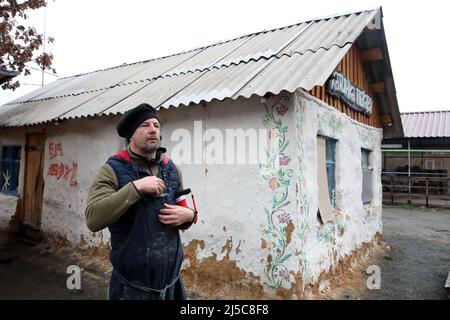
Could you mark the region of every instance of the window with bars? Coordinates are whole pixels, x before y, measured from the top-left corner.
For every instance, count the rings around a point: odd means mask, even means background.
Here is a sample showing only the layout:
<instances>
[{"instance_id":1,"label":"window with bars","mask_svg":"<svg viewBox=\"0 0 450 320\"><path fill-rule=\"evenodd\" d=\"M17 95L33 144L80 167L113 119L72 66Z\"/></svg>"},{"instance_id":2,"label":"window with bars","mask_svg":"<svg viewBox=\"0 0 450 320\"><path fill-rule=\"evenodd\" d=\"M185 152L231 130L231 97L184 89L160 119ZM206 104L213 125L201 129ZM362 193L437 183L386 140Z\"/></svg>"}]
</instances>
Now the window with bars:
<instances>
[{"instance_id":1,"label":"window with bars","mask_svg":"<svg viewBox=\"0 0 450 320\"><path fill-rule=\"evenodd\" d=\"M16 195L18 194L18 187L20 167L21 153L21 146L3 146L1 149L0 177L0 192L5 194Z\"/></svg>"}]
</instances>

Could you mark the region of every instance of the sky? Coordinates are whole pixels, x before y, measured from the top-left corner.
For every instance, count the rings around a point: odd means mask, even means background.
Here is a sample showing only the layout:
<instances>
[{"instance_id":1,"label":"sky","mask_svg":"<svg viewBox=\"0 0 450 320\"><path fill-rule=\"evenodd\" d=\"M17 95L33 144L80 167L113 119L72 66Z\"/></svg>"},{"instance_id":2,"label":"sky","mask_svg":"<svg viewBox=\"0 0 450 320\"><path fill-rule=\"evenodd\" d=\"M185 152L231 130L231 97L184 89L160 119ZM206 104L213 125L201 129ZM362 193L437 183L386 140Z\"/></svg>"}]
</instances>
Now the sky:
<instances>
[{"instance_id":1,"label":"sky","mask_svg":"<svg viewBox=\"0 0 450 320\"><path fill-rule=\"evenodd\" d=\"M247 34L294 24L314 18L381 6L383 10L383 19L400 112L450 110L450 92L447 82L450 71L448 34L450 30L447 20L447 1L441 0L416 1L382 0L308 0L229 0L225 1L203 0L171 0L159 1L137 0L48 0L48 7L31 12L29 21L41 32L45 29L46 35L55 38L55 43L46 46L46 50L54 55L53 66L60 78L120 65L169 55L241 36ZM38 88L43 80L40 71L33 71L31 76L21 78L23 85L15 91L0 90L0 106ZM45 73L43 82L47 84L59 78Z\"/></svg>"}]
</instances>

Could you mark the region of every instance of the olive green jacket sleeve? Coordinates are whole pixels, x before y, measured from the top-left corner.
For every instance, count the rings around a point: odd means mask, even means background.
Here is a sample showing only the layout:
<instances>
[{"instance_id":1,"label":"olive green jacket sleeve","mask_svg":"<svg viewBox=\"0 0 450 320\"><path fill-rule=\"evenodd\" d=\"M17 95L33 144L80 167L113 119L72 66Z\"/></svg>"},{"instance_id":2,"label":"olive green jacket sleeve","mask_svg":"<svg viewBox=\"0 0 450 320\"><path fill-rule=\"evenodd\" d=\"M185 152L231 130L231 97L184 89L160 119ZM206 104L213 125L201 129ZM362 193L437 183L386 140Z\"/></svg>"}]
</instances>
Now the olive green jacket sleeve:
<instances>
[{"instance_id":1,"label":"olive green jacket sleeve","mask_svg":"<svg viewBox=\"0 0 450 320\"><path fill-rule=\"evenodd\" d=\"M104 164L98 172L90 188L88 195L87 204L85 212L86 223L89 230L95 232L102 230L119 219L130 207L141 199L141 197L133 183L129 183L119 190L117 178L113 170L108 164ZM176 166L180 182L179 190L183 190L183 185L181 172ZM177 227L182 230L188 229L192 224L192 222L188 222ZM157 171L157 165L153 170Z\"/></svg>"},{"instance_id":2,"label":"olive green jacket sleeve","mask_svg":"<svg viewBox=\"0 0 450 320\"><path fill-rule=\"evenodd\" d=\"M183 190L184 189L183 184L182 174L180 168L179 170L178 166L175 166L178 174L179 182L179 191ZM180 225L180 226L177 227L181 230L186 230L190 228L192 226L193 222L191 221Z\"/></svg>"},{"instance_id":3,"label":"olive green jacket sleeve","mask_svg":"<svg viewBox=\"0 0 450 320\"><path fill-rule=\"evenodd\" d=\"M98 172L89 190L85 214L87 227L93 232L101 230L105 228L109 225L117 221L127 210L131 206L141 199L141 197L133 183L129 183L119 190L118 189L118 181L113 170L108 164L104 164Z\"/></svg>"}]
</instances>

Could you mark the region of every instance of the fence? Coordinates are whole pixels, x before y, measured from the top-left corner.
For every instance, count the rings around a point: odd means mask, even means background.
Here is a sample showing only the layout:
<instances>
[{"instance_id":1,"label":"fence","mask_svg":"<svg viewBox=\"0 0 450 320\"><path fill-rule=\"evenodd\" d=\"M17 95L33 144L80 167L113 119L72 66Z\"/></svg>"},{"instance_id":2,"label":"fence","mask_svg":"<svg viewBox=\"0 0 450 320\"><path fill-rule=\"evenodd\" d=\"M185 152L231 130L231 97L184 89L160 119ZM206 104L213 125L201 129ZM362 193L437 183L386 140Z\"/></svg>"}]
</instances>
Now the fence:
<instances>
[{"instance_id":1,"label":"fence","mask_svg":"<svg viewBox=\"0 0 450 320\"><path fill-rule=\"evenodd\" d=\"M401 203L414 204L437 207L445 207L450 208L450 194L449 185L450 177L446 176L433 176L432 174L416 173L392 172L383 172L382 176L383 196L383 202L386 203L397 204Z\"/></svg>"}]
</instances>

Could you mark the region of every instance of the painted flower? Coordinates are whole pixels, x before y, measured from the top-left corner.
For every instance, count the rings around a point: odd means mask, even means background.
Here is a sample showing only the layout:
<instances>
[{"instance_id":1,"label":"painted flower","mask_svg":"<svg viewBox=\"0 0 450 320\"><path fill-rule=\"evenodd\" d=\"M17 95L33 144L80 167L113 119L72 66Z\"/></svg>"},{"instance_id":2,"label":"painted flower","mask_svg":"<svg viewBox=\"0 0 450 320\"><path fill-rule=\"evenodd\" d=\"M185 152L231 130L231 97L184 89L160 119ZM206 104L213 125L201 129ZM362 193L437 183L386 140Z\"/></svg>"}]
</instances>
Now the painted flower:
<instances>
[{"instance_id":1,"label":"painted flower","mask_svg":"<svg viewBox=\"0 0 450 320\"><path fill-rule=\"evenodd\" d=\"M272 177L269 181L269 186L274 192L279 186L279 184L276 177Z\"/></svg>"},{"instance_id":2,"label":"painted flower","mask_svg":"<svg viewBox=\"0 0 450 320\"><path fill-rule=\"evenodd\" d=\"M290 157L286 155L282 155L282 157L280 157L279 164L282 166L288 166L291 160L291 158Z\"/></svg>"},{"instance_id":3,"label":"painted flower","mask_svg":"<svg viewBox=\"0 0 450 320\"><path fill-rule=\"evenodd\" d=\"M283 105L279 104L276 108L277 114L281 116L284 116L287 111L288 111L288 107L285 105Z\"/></svg>"},{"instance_id":4,"label":"painted flower","mask_svg":"<svg viewBox=\"0 0 450 320\"><path fill-rule=\"evenodd\" d=\"M279 215L278 214L278 219L280 224L286 224L290 221L290 217L289 214L283 213Z\"/></svg>"},{"instance_id":5,"label":"painted flower","mask_svg":"<svg viewBox=\"0 0 450 320\"><path fill-rule=\"evenodd\" d=\"M279 276L283 279L287 281L289 280L289 275L286 269L283 269L279 271Z\"/></svg>"}]
</instances>

